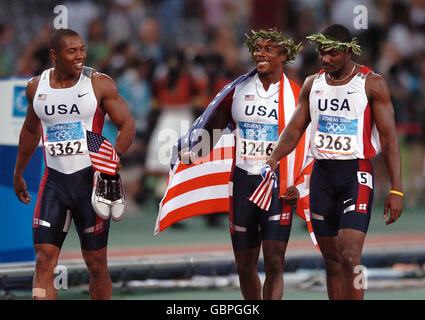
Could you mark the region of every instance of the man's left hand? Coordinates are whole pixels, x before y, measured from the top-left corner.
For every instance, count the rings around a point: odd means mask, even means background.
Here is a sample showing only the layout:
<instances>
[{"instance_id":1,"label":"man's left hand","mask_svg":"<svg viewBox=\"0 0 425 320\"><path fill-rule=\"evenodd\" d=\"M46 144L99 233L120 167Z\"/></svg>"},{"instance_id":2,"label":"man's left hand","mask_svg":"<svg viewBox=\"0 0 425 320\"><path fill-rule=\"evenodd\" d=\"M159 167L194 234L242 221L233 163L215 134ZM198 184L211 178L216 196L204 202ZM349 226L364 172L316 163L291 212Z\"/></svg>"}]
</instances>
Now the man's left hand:
<instances>
[{"instance_id":1,"label":"man's left hand","mask_svg":"<svg viewBox=\"0 0 425 320\"><path fill-rule=\"evenodd\" d=\"M387 197L385 202L385 206L383 218L387 220L388 214L390 212L390 216L386 223L387 226L393 223L399 219L401 215L403 207L403 199L401 196L393 194L390 193Z\"/></svg>"},{"instance_id":2,"label":"man's left hand","mask_svg":"<svg viewBox=\"0 0 425 320\"><path fill-rule=\"evenodd\" d=\"M117 164L116 170L115 173L116 174L119 172L122 167L120 160Z\"/></svg>"}]
</instances>

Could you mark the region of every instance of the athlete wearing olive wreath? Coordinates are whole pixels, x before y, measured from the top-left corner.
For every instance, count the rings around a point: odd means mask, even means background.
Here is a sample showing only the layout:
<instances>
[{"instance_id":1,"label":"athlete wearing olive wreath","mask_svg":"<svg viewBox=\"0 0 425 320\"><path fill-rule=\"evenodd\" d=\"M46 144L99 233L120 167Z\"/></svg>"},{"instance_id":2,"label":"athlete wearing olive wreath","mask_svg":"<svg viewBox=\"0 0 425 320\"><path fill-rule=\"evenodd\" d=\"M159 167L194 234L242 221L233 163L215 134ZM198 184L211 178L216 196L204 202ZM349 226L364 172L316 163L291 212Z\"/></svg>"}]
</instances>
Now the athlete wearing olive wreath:
<instances>
[{"instance_id":1,"label":"athlete wearing olive wreath","mask_svg":"<svg viewBox=\"0 0 425 320\"><path fill-rule=\"evenodd\" d=\"M297 212L302 218L304 213L304 204L308 202L308 192L304 188L305 177L311 172L312 162L307 159L308 143L309 139L305 137L299 148L280 164L276 177L276 186L271 193L271 203L268 209L263 209L249 200L250 196L263 180L261 172L267 158L273 149L280 133L289 121L296 107L300 88L284 74L284 65L293 60L301 49L301 44L296 45L293 40L288 38L275 29L253 31L247 38L246 44L252 56L256 69L240 77L224 88L216 97L205 112L211 112L211 117L206 117L205 132L210 132L214 129L224 129L229 125L234 129L235 145L234 164L229 185L229 221L232 243L242 295L246 299L281 299L283 295L283 278L285 254L292 223L292 206L297 204ZM262 288L257 269L261 247L263 251L265 273L266 277ZM181 159L191 157L190 152L181 150ZM303 166L308 160L310 165Z\"/></svg>"},{"instance_id":2,"label":"athlete wearing olive wreath","mask_svg":"<svg viewBox=\"0 0 425 320\"><path fill-rule=\"evenodd\" d=\"M317 74L309 76L305 81L300 93L299 104L290 122L280 136L277 145L267 161L273 171L277 166L277 162L293 150L311 121L310 147L315 159L310 185L310 205L313 229L323 256L326 270L328 295L330 299L363 299L364 293L363 288L355 285L355 267L361 264L361 254L370 219L374 186L373 171L370 159L381 150L384 158L391 182L391 190L385 202L384 219L390 214L387 225L396 221L402 213L403 201L400 153L395 125L394 112L390 97L389 89L383 78L365 66L358 65L351 60L351 53L360 54L360 46L345 27L340 25L331 25L320 33L307 37L316 47L322 68Z\"/></svg>"}]
</instances>

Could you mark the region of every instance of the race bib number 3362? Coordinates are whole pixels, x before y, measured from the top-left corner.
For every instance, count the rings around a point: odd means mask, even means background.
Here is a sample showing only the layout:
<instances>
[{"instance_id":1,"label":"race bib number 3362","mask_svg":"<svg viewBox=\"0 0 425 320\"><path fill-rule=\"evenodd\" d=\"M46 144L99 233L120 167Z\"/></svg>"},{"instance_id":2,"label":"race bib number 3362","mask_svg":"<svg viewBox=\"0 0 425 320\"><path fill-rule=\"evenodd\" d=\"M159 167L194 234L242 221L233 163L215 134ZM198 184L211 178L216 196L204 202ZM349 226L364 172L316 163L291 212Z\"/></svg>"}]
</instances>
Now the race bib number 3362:
<instances>
[{"instance_id":1,"label":"race bib number 3362","mask_svg":"<svg viewBox=\"0 0 425 320\"><path fill-rule=\"evenodd\" d=\"M81 122L73 122L71 123L57 124L47 127L45 140L44 145L47 151L50 155L55 157L60 156L76 155L80 154L81 155L87 153L88 149L86 139L85 130Z\"/></svg>"},{"instance_id":2,"label":"race bib number 3362","mask_svg":"<svg viewBox=\"0 0 425 320\"><path fill-rule=\"evenodd\" d=\"M319 115L318 127L314 139L314 141L318 151L326 153L343 154L352 154L355 152L357 143L357 133L358 119L349 119L342 117L323 115Z\"/></svg>"}]
</instances>

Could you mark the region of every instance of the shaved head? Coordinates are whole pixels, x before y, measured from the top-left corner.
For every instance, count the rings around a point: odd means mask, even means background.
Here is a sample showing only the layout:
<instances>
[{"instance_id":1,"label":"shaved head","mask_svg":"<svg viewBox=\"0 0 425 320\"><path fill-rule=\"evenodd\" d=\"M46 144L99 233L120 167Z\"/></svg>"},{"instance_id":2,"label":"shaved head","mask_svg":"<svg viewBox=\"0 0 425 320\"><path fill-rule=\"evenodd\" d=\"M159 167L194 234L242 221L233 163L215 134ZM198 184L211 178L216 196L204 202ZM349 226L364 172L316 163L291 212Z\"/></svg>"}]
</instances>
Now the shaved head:
<instances>
[{"instance_id":1,"label":"shaved head","mask_svg":"<svg viewBox=\"0 0 425 320\"><path fill-rule=\"evenodd\" d=\"M54 49L57 53L61 48L62 43L64 38L69 37L75 36L79 36L80 35L76 32L70 29L59 29L54 32L50 39L49 44L49 49Z\"/></svg>"}]
</instances>

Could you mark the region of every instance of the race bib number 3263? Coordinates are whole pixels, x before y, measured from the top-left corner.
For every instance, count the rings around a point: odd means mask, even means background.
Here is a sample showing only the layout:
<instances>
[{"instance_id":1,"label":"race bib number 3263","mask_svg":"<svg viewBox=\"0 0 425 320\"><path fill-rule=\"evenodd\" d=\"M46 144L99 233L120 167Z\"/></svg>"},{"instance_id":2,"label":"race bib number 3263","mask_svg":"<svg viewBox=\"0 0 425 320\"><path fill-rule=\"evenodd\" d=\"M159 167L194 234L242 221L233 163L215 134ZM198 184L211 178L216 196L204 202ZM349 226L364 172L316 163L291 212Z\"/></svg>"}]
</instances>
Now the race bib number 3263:
<instances>
[{"instance_id":1,"label":"race bib number 3263","mask_svg":"<svg viewBox=\"0 0 425 320\"><path fill-rule=\"evenodd\" d=\"M46 138L44 144L47 151L50 155L55 157L60 156L76 155L80 154L84 154L88 151L85 133L85 130L81 122L74 122L72 123L58 124L48 127L46 131Z\"/></svg>"},{"instance_id":2,"label":"race bib number 3263","mask_svg":"<svg viewBox=\"0 0 425 320\"><path fill-rule=\"evenodd\" d=\"M314 137L314 141L318 151L326 153L343 154L352 154L356 151L357 137L357 127L358 119L349 119L342 117L320 115L319 118L318 128Z\"/></svg>"}]
</instances>

